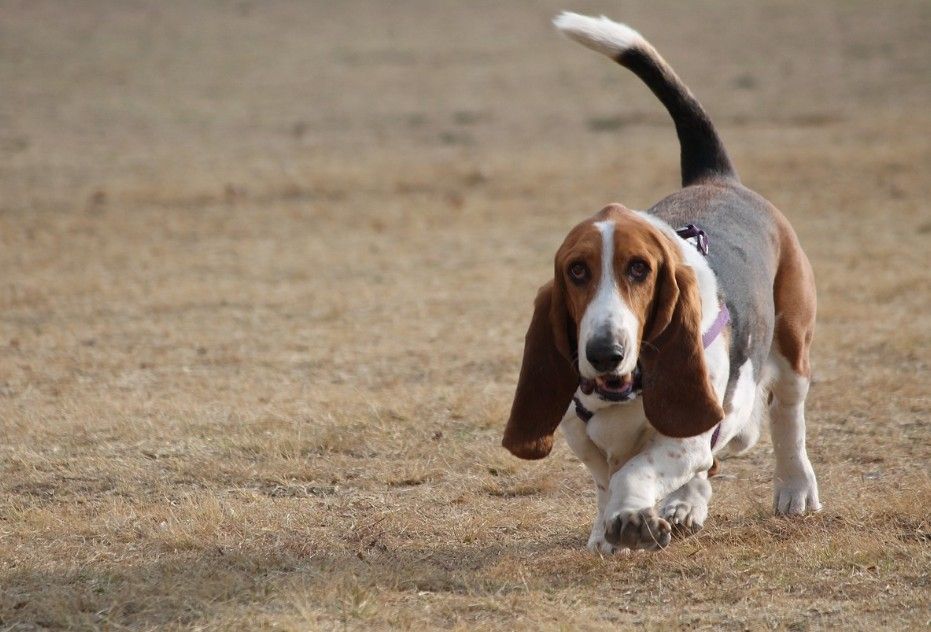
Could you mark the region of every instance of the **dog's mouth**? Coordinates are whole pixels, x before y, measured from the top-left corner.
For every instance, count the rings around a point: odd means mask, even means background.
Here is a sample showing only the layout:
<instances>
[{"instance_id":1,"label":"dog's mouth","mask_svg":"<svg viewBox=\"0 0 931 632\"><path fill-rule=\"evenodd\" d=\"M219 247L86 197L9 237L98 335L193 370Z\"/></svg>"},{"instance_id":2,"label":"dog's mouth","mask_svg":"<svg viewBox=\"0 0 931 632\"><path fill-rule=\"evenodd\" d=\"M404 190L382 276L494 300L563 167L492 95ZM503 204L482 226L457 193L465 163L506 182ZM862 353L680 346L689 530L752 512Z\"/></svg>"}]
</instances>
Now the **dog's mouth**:
<instances>
[{"instance_id":1,"label":"dog's mouth","mask_svg":"<svg viewBox=\"0 0 931 632\"><path fill-rule=\"evenodd\" d=\"M639 370L633 373L622 375L607 374L598 376L593 379L583 378L580 382L580 388L585 395L595 392L604 400L617 402L630 400L635 397L639 382Z\"/></svg>"}]
</instances>

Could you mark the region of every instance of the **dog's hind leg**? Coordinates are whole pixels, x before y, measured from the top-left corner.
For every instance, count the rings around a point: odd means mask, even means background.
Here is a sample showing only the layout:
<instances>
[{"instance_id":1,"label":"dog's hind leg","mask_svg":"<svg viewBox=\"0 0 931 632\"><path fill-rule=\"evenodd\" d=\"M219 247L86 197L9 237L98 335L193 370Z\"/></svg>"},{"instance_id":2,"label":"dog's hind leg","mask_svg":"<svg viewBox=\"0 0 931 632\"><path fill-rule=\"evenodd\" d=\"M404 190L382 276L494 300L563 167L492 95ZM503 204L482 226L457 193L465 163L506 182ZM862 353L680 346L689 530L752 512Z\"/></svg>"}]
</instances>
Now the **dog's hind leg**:
<instances>
[{"instance_id":1,"label":"dog's hind leg","mask_svg":"<svg viewBox=\"0 0 931 632\"><path fill-rule=\"evenodd\" d=\"M775 378L772 384L772 400L770 404L770 427L776 463L774 477L774 511L778 514L800 514L821 509L816 478L806 450L806 428L804 412L805 399L809 389L809 378L796 373L782 357L774 353L770 360L775 364Z\"/></svg>"},{"instance_id":2,"label":"dog's hind leg","mask_svg":"<svg viewBox=\"0 0 931 632\"><path fill-rule=\"evenodd\" d=\"M810 265L800 247L794 234L786 223L783 227L780 262L774 285L774 296L777 316L773 344L769 359L772 376L770 409L770 427L776 463L774 477L774 511L778 514L799 514L820 509L817 481L806 450L805 401L809 390L811 373L809 355L814 328L816 304L814 281Z\"/></svg>"}]
</instances>

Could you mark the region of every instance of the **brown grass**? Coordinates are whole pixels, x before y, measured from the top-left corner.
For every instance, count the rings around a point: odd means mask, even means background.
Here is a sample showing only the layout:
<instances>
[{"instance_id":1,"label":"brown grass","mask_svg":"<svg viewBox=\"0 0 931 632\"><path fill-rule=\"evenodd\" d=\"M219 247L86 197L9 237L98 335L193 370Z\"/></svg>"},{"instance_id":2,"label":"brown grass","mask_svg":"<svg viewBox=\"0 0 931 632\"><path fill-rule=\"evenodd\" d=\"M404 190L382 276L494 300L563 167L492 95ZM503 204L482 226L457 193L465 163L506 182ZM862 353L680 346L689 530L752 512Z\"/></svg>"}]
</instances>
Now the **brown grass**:
<instances>
[{"instance_id":1,"label":"brown grass","mask_svg":"<svg viewBox=\"0 0 931 632\"><path fill-rule=\"evenodd\" d=\"M677 152L671 126L646 90L610 64L557 38L546 22L561 3L438 3L416 0L402 3L95 3L65 10L56 2L0 2L0 629L73 628L527 628L906 629L929 624L931 405L928 394L931 122L931 14L928 3L599 3L582 8L628 20L650 37L698 93L718 121L744 179L788 213L816 267L821 313L809 409L810 449L821 483L823 513L793 522L770 516L772 452L766 439L747 458L725 462L705 531L660 553L602 559L583 550L595 501L586 473L562 442L544 463L520 463L498 448L532 297L549 272L551 255L568 226L612 199L643 208L677 186Z\"/></svg>"}]
</instances>

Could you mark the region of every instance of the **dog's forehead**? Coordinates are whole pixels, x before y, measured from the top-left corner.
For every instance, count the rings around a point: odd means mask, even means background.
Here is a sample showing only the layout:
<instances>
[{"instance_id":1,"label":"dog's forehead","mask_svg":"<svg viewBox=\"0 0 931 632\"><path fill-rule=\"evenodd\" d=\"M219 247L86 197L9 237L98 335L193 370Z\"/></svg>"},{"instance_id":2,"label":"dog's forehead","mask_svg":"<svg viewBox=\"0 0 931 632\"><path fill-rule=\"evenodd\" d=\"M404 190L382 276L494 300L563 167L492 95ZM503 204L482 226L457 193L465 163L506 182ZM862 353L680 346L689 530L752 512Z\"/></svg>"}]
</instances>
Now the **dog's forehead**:
<instances>
[{"instance_id":1,"label":"dog's forehead","mask_svg":"<svg viewBox=\"0 0 931 632\"><path fill-rule=\"evenodd\" d=\"M560 251L564 253L577 253L595 249L600 250L605 233L605 225L610 224L612 228L610 232L614 245L614 253L619 254L633 248L642 248L651 244L650 236L654 230L652 226L634 212L620 204L614 203L603 208L599 212L576 225L567 235Z\"/></svg>"}]
</instances>

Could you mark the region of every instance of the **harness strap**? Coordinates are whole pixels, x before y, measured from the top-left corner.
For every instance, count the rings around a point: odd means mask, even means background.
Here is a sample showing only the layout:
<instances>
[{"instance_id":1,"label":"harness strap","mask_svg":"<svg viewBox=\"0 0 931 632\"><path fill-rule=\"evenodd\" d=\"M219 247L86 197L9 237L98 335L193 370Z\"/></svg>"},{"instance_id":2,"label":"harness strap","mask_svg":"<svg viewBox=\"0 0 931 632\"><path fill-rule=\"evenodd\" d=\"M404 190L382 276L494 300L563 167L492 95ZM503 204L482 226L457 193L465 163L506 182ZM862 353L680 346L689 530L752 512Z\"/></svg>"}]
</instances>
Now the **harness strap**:
<instances>
[{"instance_id":1,"label":"harness strap","mask_svg":"<svg viewBox=\"0 0 931 632\"><path fill-rule=\"evenodd\" d=\"M703 348L707 349L722 332L725 327L730 321L730 313L725 303L719 311L718 315L715 320L706 332L702 336L702 340Z\"/></svg>"},{"instance_id":2,"label":"harness strap","mask_svg":"<svg viewBox=\"0 0 931 632\"><path fill-rule=\"evenodd\" d=\"M697 249L702 255L707 257L709 253L709 244L707 236L705 232L693 224L687 224L686 226L676 229L677 235L686 240L695 239L695 245Z\"/></svg>"}]
</instances>

